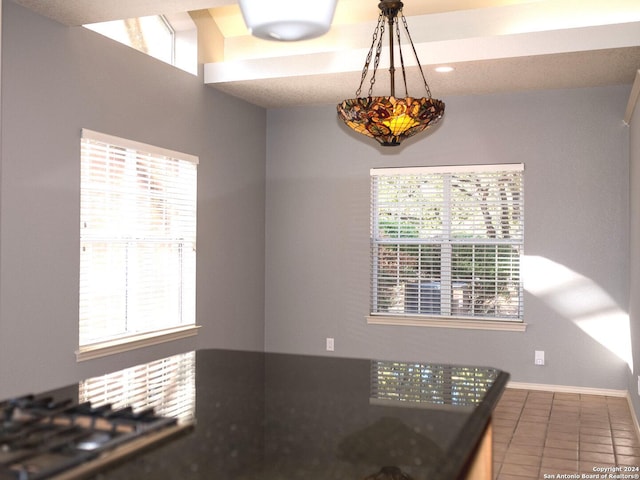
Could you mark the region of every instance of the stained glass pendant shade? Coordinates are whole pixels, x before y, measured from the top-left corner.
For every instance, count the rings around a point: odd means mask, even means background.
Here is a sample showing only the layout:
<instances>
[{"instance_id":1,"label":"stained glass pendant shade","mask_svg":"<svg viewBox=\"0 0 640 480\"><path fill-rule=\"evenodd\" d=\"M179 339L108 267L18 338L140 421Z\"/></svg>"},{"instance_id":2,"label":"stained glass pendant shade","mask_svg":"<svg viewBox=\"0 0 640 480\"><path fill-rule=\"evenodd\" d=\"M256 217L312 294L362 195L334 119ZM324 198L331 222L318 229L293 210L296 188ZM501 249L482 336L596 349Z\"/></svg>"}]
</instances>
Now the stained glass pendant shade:
<instances>
[{"instance_id":1,"label":"stained glass pendant shade","mask_svg":"<svg viewBox=\"0 0 640 480\"><path fill-rule=\"evenodd\" d=\"M423 131L439 122L444 114L445 104L440 100L432 98L431 93L422 69L402 11L402 1L382 0L379 4L380 13L370 49L365 62L359 87L354 98L345 100L337 106L338 116L354 131L375 139L383 146L397 146L405 139ZM400 20L412 49L428 96L421 98L415 98L408 95L405 69L400 38ZM386 22L389 26L390 78L391 96L372 96L373 87L382 49L382 44ZM394 36L397 38L401 68L406 98L395 97ZM373 56L373 70L367 97L361 97L361 90L367 75Z\"/></svg>"}]
</instances>

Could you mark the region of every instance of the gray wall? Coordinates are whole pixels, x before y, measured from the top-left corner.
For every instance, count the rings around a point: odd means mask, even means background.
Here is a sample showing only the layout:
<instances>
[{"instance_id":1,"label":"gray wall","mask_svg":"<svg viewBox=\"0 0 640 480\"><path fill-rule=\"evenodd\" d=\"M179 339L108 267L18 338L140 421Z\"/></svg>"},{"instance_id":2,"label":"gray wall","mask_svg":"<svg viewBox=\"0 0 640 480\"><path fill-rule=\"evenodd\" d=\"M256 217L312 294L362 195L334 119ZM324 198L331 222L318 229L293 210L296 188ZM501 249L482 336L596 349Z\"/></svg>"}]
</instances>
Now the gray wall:
<instances>
[{"instance_id":1,"label":"gray wall","mask_svg":"<svg viewBox=\"0 0 640 480\"><path fill-rule=\"evenodd\" d=\"M219 346L262 350L264 343L264 243L265 111L204 86L201 78L195 77L80 27L68 28L33 13L7 0L3 4L2 97L2 182L0 186L0 397L55 387L95 374L193 348ZM198 208L197 321L203 327L197 337L104 359L76 364L79 274L79 224L80 132L83 127L200 156L198 179Z\"/></svg>"},{"instance_id":2,"label":"gray wall","mask_svg":"<svg viewBox=\"0 0 640 480\"><path fill-rule=\"evenodd\" d=\"M638 394L638 380L640 373L640 297L638 293L640 289L640 104L636 104L633 116L629 125L630 135L629 149L630 167L630 242L629 310L634 358L633 370L629 376L629 390L637 416L640 416L640 398Z\"/></svg>"},{"instance_id":3,"label":"gray wall","mask_svg":"<svg viewBox=\"0 0 640 480\"><path fill-rule=\"evenodd\" d=\"M628 129L621 122L630 88L626 86L448 98L446 118L428 137L413 137L399 148L382 150L373 141L356 135L338 122L334 106L269 110L267 116L266 259L266 351L325 354L325 337L335 337L335 355L436 361L490 365L511 371L513 381L611 389L627 389L627 363L617 355L623 344L628 292ZM500 163L524 162L526 223L525 320L529 326L526 333L367 325L369 270L369 168L395 166ZM547 366L534 367L535 349L546 351ZM607 338L618 326L621 333L617 338Z\"/></svg>"}]
</instances>

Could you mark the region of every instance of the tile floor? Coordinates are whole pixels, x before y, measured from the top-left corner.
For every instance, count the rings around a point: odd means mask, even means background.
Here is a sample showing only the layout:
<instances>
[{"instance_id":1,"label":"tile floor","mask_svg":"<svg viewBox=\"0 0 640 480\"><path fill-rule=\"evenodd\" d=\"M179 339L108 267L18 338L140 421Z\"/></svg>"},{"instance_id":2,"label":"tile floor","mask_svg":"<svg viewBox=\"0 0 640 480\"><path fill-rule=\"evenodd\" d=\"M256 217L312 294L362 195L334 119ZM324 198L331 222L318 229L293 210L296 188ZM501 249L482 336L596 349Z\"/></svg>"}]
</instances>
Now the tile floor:
<instances>
[{"instance_id":1,"label":"tile floor","mask_svg":"<svg viewBox=\"0 0 640 480\"><path fill-rule=\"evenodd\" d=\"M626 398L577 394L559 393L514 389L507 389L500 400L493 417L494 474L495 480L512 480L574 478L597 478L588 475L600 473L593 468L621 467L622 470L614 471L614 475L627 474L631 477L606 475L598 478L640 478L640 472L633 467L640 467L640 446ZM572 475L563 478L562 474Z\"/></svg>"}]
</instances>

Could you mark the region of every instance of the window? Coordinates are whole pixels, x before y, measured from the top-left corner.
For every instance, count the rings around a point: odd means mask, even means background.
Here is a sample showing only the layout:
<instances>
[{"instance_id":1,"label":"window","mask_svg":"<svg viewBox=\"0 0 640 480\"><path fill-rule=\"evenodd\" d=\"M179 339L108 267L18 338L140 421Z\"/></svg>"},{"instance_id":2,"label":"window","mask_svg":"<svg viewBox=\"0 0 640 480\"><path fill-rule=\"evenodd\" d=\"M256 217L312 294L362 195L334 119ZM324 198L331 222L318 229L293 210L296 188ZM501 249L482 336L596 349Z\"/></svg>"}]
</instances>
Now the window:
<instances>
[{"instance_id":1,"label":"window","mask_svg":"<svg viewBox=\"0 0 640 480\"><path fill-rule=\"evenodd\" d=\"M375 169L371 171L372 187L371 227L372 241L372 315L428 317L447 319L521 321L523 316L523 292L520 271L523 243L523 165L476 166Z\"/></svg>"},{"instance_id":2,"label":"window","mask_svg":"<svg viewBox=\"0 0 640 480\"><path fill-rule=\"evenodd\" d=\"M87 28L156 58L172 65L174 57L174 39L175 33L165 17L159 15L104 22L86 25Z\"/></svg>"},{"instance_id":3,"label":"window","mask_svg":"<svg viewBox=\"0 0 640 480\"><path fill-rule=\"evenodd\" d=\"M170 151L83 129L81 145L80 304L79 339L80 353L103 347L142 341L142 335L169 333L195 326L196 202L196 179L197 157Z\"/></svg>"},{"instance_id":4,"label":"window","mask_svg":"<svg viewBox=\"0 0 640 480\"><path fill-rule=\"evenodd\" d=\"M188 13L167 15L157 15L102 22L83 25L87 28L148 55L193 74L197 76L197 30Z\"/></svg>"}]
</instances>

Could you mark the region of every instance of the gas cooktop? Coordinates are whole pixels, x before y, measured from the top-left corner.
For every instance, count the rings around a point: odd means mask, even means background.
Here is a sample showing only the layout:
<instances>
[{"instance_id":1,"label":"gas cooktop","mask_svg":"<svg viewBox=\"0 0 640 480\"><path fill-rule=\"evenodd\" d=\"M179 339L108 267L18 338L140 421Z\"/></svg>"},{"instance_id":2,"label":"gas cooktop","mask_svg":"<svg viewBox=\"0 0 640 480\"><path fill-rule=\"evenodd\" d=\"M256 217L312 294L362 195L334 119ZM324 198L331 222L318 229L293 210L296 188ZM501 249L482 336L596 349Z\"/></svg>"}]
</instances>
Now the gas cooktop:
<instances>
[{"instance_id":1,"label":"gas cooktop","mask_svg":"<svg viewBox=\"0 0 640 480\"><path fill-rule=\"evenodd\" d=\"M75 403L71 400L55 400L51 397L39 397L31 395L0 402L0 480L78 479L90 474L107 464L176 434L187 426L178 424L176 419L156 415L152 408L136 412L130 407L113 410L109 404L94 407L89 403Z\"/></svg>"}]
</instances>

